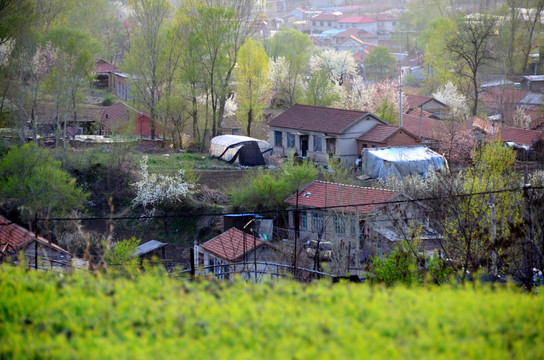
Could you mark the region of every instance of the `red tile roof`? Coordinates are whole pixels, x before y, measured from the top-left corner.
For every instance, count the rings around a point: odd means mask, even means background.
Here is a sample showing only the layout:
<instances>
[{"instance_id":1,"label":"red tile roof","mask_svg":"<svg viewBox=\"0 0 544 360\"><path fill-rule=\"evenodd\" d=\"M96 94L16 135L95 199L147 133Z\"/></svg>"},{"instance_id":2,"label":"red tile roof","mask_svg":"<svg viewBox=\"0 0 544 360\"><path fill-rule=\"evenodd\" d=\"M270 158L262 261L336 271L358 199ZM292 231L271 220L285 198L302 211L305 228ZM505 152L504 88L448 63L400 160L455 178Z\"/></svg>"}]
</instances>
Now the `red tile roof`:
<instances>
[{"instance_id":1,"label":"red tile roof","mask_svg":"<svg viewBox=\"0 0 544 360\"><path fill-rule=\"evenodd\" d=\"M462 124L448 121L438 120L422 117L421 120L421 137L434 140L439 140L450 131L448 128L450 126L459 131L465 130L472 127ZM420 117L415 115L403 114L403 127L416 136L419 136Z\"/></svg>"},{"instance_id":2,"label":"red tile roof","mask_svg":"<svg viewBox=\"0 0 544 360\"><path fill-rule=\"evenodd\" d=\"M525 91L512 89L506 89L490 88L485 91L481 94L480 99L485 102L489 105L493 103L516 104L520 102L524 97L530 93L529 91Z\"/></svg>"},{"instance_id":3,"label":"red tile roof","mask_svg":"<svg viewBox=\"0 0 544 360\"><path fill-rule=\"evenodd\" d=\"M396 126L388 125L377 124L372 128L364 134L357 139L361 141L379 143L386 143L387 139L402 129ZM417 139L417 137L404 129L405 132L410 136Z\"/></svg>"},{"instance_id":4,"label":"red tile roof","mask_svg":"<svg viewBox=\"0 0 544 360\"><path fill-rule=\"evenodd\" d=\"M409 109L413 109L433 99L432 97L416 95L411 95L407 94L405 96L407 103Z\"/></svg>"},{"instance_id":5,"label":"red tile roof","mask_svg":"<svg viewBox=\"0 0 544 360\"><path fill-rule=\"evenodd\" d=\"M94 72L97 73L118 72L119 68L113 64L109 63L102 59L98 59L95 61L95 65Z\"/></svg>"},{"instance_id":6,"label":"red tile roof","mask_svg":"<svg viewBox=\"0 0 544 360\"><path fill-rule=\"evenodd\" d=\"M482 119L478 117L475 116L469 120L472 126L476 127L486 132L487 133L491 133L493 130L493 122L488 120Z\"/></svg>"},{"instance_id":7,"label":"red tile roof","mask_svg":"<svg viewBox=\"0 0 544 360\"><path fill-rule=\"evenodd\" d=\"M202 248L216 256L228 261L236 261L254 249L257 249L263 246L270 246L267 242L263 241L258 238L254 238L253 236L233 227L225 232L215 237L201 245Z\"/></svg>"},{"instance_id":8,"label":"red tile roof","mask_svg":"<svg viewBox=\"0 0 544 360\"><path fill-rule=\"evenodd\" d=\"M2 216L0 216L0 243L5 244L9 244L16 250L20 249L29 243L34 241L35 237L35 233L28 230L19 225L9 221L9 220ZM50 247L56 250L64 253L69 254L66 250L55 244L51 243L43 237L38 236L38 242L43 245Z\"/></svg>"},{"instance_id":9,"label":"red tile roof","mask_svg":"<svg viewBox=\"0 0 544 360\"><path fill-rule=\"evenodd\" d=\"M356 186L332 183L318 181L314 181L299 192L298 201L299 208L316 208L331 207L349 205L361 205L359 206L351 206L336 209L343 211L358 212L362 214L368 214L384 202L389 200L399 193L394 191ZM292 206L296 205L296 193L284 201Z\"/></svg>"},{"instance_id":10,"label":"red tile roof","mask_svg":"<svg viewBox=\"0 0 544 360\"><path fill-rule=\"evenodd\" d=\"M354 16L349 16L341 19L341 20L337 21L340 23L376 23L377 21L371 18L366 17L362 16L358 16L352 15Z\"/></svg>"},{"instance_id":11,"label":"red tile roof","mask_svg":"<svg viewBox=\"0 0 544 360\"><path fill-rule=\"evenodd\" d=\"M289 129L307 131L314 131L326 133L340 134L349 127L369 114L368 112L339 109L315 106L297 104L292 106L267 124L272 127L288 128Z\"/></svg>"},{"instance_id":12,"label":"red tile roof","mask_svg":"<svg viewBox=\"0 0 544 360\"><path fill-rule=\"evenodd\" d=\"M529 130L518 128L506 126L498 131L496 135L496 139L500 137L501 141L507 142L513 142L524 145L529 146L529 147L533 145L533 142L544 139L544 132L535 130Z\"/></svg>"},{"instance_id":13,"label":"red tile roof","mask_svg":"<svg viewBox=\"0 0 544 360\"><path fill-rule=\"evenodd\" d=\"M420 108L415 108L408 112L409 115L420 116L432 119L439 119L435 115Z\"/></svg>"}]
</instances>

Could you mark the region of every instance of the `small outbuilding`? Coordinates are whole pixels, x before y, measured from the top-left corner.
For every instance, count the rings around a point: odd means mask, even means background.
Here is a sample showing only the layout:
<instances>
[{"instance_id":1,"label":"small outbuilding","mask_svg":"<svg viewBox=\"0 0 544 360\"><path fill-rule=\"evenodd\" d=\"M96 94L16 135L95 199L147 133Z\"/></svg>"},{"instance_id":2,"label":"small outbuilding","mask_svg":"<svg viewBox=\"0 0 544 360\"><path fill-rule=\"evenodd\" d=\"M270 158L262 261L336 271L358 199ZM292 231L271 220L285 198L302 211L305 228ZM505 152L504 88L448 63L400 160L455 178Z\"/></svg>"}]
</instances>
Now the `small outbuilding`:
<instances>
[{"instance_id":1,"label":"small outbuilding","mask_svg":"<svg viewBox=\"0 0 544 360\"><path fill-rule=\"evenodd\" d=\"M415 175L425 177L426 173L431 169L436 169L447 166L446 158L424 146L412 146L410 147L394 147L370 149L363 150L363 172L368 175L371 179L384 179L391 176L402 177L410 175Z\"/></svg>"},{"instance_id":2,"label":"small outbuilding","mask_svg":"<svg viewBox=\"0 0 544 360\"><path fill-rule=\"evenodd\" d=\"M214 157L219 158L230 163L238 163L243 166L252 166L265 165L264 155L271 155L273 148L268 142L250 137L235 135L222 135L211 138L210 151L210 155Z\"/></svg>"}]
</instances>

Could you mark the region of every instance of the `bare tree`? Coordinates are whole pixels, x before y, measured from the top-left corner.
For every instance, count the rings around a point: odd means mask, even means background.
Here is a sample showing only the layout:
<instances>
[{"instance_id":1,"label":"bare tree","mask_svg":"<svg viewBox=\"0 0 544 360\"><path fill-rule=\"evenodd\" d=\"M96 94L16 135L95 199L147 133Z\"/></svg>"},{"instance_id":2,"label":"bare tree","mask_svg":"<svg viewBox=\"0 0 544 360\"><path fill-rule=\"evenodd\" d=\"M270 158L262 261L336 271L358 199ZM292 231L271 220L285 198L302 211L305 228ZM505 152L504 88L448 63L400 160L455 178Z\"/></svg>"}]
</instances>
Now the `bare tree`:
<instances>
[{"instance_id":1,"label":"bare tree","mask_svg":"<svg viewBox=\"0 0 544 360\"><path fill-rule=\"evenodd\" d=\"M157 118L156 107L159 100L159 92L162 82L161 56L166 46L164 30L167 21L173 10L173 8L167 0L134 0L130 2L132 14L137 24L135 31L136 35L131 44L130 52L125 60L125 68L129 71L133 78L131 83L134 87L140 100L149 112L151 120L151 138L155 139Z\"/></svg>"},{"instance_id":2,"label":"bare tree","mask_svg":"<svg viewBox=\"0 0 544 360\"><path fill-rule=\"evenodd\" d=\"M472 115L476 115L478 110L479 80L480 74L482 67L490 62L494 57L491 41L495 35L497 20L489 15L483 14L476 17L469 18L465 17L458 18L457 23L457 34L449 41L448 48L452 55L458 60L459 70L460 74L466 78L470 84L473 92L473 98Z\"/></svg>"}]
</instances>

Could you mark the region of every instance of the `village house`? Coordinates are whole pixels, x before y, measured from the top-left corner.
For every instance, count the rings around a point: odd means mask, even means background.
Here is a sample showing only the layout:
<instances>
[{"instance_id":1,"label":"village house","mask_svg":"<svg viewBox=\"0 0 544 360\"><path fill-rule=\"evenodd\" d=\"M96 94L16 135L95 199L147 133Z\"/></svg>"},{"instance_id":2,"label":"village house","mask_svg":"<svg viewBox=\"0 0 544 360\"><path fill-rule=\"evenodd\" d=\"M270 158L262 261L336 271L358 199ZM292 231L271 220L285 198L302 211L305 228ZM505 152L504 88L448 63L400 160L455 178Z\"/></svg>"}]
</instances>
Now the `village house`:
<instances>
[{"instance_id":1,"label":"village house","mask_svg":"<svg viewBox=\"0 0 544 360\"><path fill-rule=\"evenodd\" d=\"M122 102L120 102L108 107L102 111L101 118L100 135L134 135L139 136L142 138L149 138L151 135L151 118L146 114L137 110ZM160 135L159 127L155 127L156 136Z\"/></svg>"},{"instance_id":2,"label":"village house","mask_svg":"<svg viewBox=\"0 0 544 360\"><path fill-rule=\"evenodd\" d=\"M388 14L378 14L373 17L377 22L377 32L381 39L382 40L389 40L391 37L391 33L393 33L397 24L399 23L399 18Z\"/></svg>"},{"instance_id":3,"label":"village house","mask_svg":"<svg viewBox=\"0 0 544 360\"><path fill-rule=\"evenodd\" d=\"M360 154L363 149L370 148L376 148L396 146L404 146L417 145L419 142L417 136L401 127L381 124L377 124L367 132L361 136L357 138L358 148Z\"/></svg>"},{"instance_id":4,"label":"village house","mask_svg":"<svg viewBox=\"0 0 544 360\"><path fill-rule=\"evenodd\" d=\"M372 44L376 46L378 45L378 37L377 35L364 30L362 29L355 28L351 29L345 29L347 30L337 32L332 35L333 43L335 44L339 44L345 41L353 36L354 37L362 41L367 44Z\"/></svg>"},{"instance_id":5,"label":"village house","mask_svg":"<svg viewBox=\"0 0 544 360\"><path fill-rule=\"evenodd\" d=\"M371 33L377 34L378 30L378 22L374 19L363 16L351 15L353 16L348 16L338 20L337 23L337 28L343 29L354 28L362 29Z\"/></svg>"},{"instance_id":6,"label":"village house","mask_svg":"<svg viewBox=\"0 0 544 360\"><path fill-rule=\"evenodd\" d=\"M321 33L326 30L338 27L337 26L336 22L342 17L342 13L336 12L330 13L332 12L326 12L317 15L311 18L311 34L317 34Z\"/></svg>"},{"instance_id":7,"label":"village house","mask_svg":"<svg viewBox=\"0 0 544 360\"><path fill-rule=\"evenodd\" d=\"M431 97L415 95L405 95L406 101L407 113L419 108L432 114L440 118L443 112L447 107L447 105Z\"/></svg>"},{"instance_id":8,"label":"village house","mask_svg":"<svg viewBox=\"0 0 544 360\"><path fill-rule=\"evenodd\" d=\"M346 165L352 165L359 154L357 142L357 138L365 133L378 124L387 124L374 114L366 112L297 104L292 106L277 117L269 122L270 132L270 142L274 148L274 153L278 153L284 156L292 155L296 152L303 157L307 157L318 163L326 164L330 156L340 160Z\"/></svg>"},{"instance_id":9,"label":"village house","mask_svg":"<svg viewBox=\"0 0 544 360\"><path fill-rule=\"evenodd\" d=\"M439 234L429 227L428 218L430 211L425 205L408 201L408 197L396 191L318 181L314 181L284 201L289 205L289 229L295 229L295 216L297 208L299 213L299 239L301 243L311 240L328 241L333 243L333 249L344 245L349 246L362 261L370 255L380 253L389 253L396 244L405 239L409 240L416 235L422 240L422 250L434 250L437 246L436 241L441 238ZM422 229L419 234L413 233L416 228ZM293 230L291 236L295 236Z\"/></svg>"},{"instance_id":10,"label":"village house","mask_svg":"<svg viewBox=\"0 0 544 360\"><path fill-rule=\"evenodd\" d=\"M127 101L131 101L132 99L130 92L131 92L131 87L129 83L131 77L127 74L119 72L108 72L109 79L108 77L109 85L109 90L116 95L119 99Z\"/></svg>"},{"instance_id":11,"label":"village house","mask_svg":"<svg viewBox=\"0 0 544 360\"><path fill-rule=\"evenodd\" d=\"M262 278L263 273L267 272L271 269L265 262L272 262L277 259L279 252L276 248L266 241L259 239L258 234L250 234L233 227L201 245L195 243L194 247L195 261L195 268L201 268L204 275L214 275L223 279L233 278L234 274L238 274L245 279L258 280Z\"/></svg>"},{"instance_id":12,"label":"village house","mask_svg":"<svg viewBox=\"0 0 544 360\"><path fill-rule=\"evenodd\" d=\"M93 72L95 76L94 81L94 87L101 88L110 89L110 74L121 71L117 66L97 57L94 62L94 68Z\"/></svg>"},{"instance_id":13,"label":"village house","mask_svg":"<svg viewBox=\"0 0 544 360\"><path fill-rule=\"evenodd\" d=\"M526 76L522 76L521 85L522 90L532 91L537 92L542 91L543 88L544 90L544 75L524 75Z\"/></svg>"},{"instance_id":14,"label":"village house","mask_svg":"<svg viewBox=\"0 0 544 360\"><path fill-rule=\"evenodd\" d=\"M24 256L27 266L32 267L36 266L36 249L38 256L37 263L38 269L65 269L71 266L72 255L66 250L29 230L21 226L10 221L4 217L0 215L0 263L6 261L17 261L20 253Z\"/></svg>"},{"instance_id":15,"label":"village house","mask_svg":"<svg viewBox=\"0 0 544 360\"><path fill-rule=\"evenodd\" d=\"M367 54L378 45L374 42L366 42L351 34L348 38L344 38L334 45L335 50L340 52L341 51L349 51L354 55L362 51L366 50ZM361 59L364 60L364 57Z\"/></svg>"}]
</instances>

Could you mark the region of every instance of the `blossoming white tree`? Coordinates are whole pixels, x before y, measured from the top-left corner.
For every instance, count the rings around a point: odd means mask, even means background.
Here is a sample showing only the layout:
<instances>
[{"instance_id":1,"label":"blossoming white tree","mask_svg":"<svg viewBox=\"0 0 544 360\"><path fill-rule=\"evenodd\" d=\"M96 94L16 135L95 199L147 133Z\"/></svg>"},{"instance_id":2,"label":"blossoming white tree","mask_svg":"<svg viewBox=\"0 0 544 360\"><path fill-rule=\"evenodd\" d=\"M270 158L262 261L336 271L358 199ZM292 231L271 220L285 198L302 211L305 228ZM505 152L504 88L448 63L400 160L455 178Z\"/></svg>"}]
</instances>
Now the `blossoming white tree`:
<instances>
[{"instance_id":1,"label":"blossoming white tree","mask_svg":"<svg viewBox=\"0 0 544 360\"><path fill-rule=\"evenodd\" d=\"M309 64L312 73L323 71L334 84L341 86L347 78L355 76L357 71L355 61L353 55L347 51L343 51L339 52L333 49L328 49L316 54L310 58Z\"/></svg>"},{"instance_id":2,"label":"blossoming white tree","mask_svg":"<svg viewBox=\"0 0 544 360\"><path fill-rule=\"evenodd\" d=\"M140 164L141 172L140 170L141 180L133 184L136 191L136 196L133 200L133 206L137 207L140 206L144 209L146 215L150 216L155 214L159 211L164 212L173 206L182 204L189 192L195 185L185 180L184 174L184 170L180 169L177 176L168 176L160 174L149 174L148 169L148 157L145 155Z\"/></svg>"},{"instance_id":3,"label":"blossoming white tree","mask_svg":"<svg viewBox=\"0 0 544 360\"><path fill-rule=\"evenodd\" d=\"M345 109L366 111L374 113L390 123L396 123L399 110L399 101L398 82L392 81L381 82L373 84L365 82L362 77L358 76L353 78L351 87L344 86L340 92L340 100L336 102L333 106ZM402 108L403 114L407 109L407 102L403 93L402 96Z\"/></svg>"},{"instance_id":4,"label":"blossoming white tree","mask_svg":"<svg viewBox=\"0 0 544 360\"><path fill-rule=\"evenodd\" d=\"M456 86L450 81L448 81L431 95L436 99L447 105L450 109L452 113L456 117L462 118L469 113L468 102L467 98L459 92Z\"/></svg>"}]
</instances>

